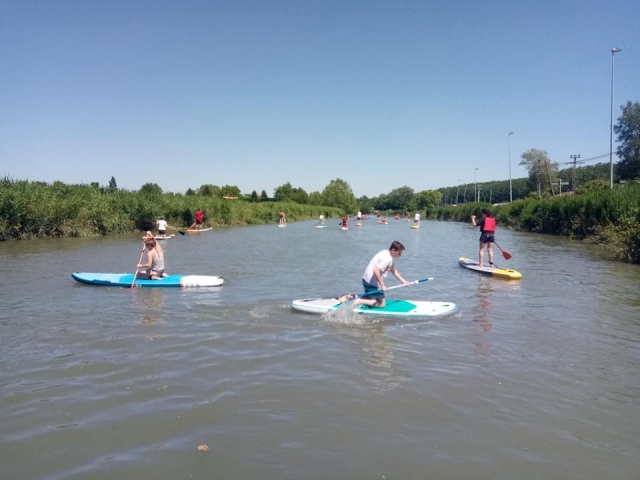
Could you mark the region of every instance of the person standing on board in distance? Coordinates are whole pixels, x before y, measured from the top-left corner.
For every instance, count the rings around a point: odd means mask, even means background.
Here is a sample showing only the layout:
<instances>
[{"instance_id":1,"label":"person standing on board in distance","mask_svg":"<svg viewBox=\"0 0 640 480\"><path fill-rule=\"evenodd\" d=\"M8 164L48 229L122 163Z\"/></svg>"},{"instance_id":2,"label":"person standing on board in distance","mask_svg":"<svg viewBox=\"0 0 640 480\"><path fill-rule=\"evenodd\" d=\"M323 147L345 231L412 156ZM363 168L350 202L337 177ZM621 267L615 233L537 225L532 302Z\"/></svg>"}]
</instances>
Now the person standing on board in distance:
<instances>
[{"instance_id":1,"label":"person standing on board in distance","mask_svg":"<svg viewBox=\"0 0 640 480\"><path fill-rule=\"evenodd\" d=\"M405 248L403 244L396 240L392 242L388 250L383 250L377 253L371 260L365 270L362 277L362 281L365 293L379 290L383 291L354 300L354 305L362 304L381 308L386 305L384 291L388 290L383 278L390 272L406 286L410 285L395 268L393 261L401 256Z\"/></svg>"},{"instance_id":2,"label":"person standing on board in distance","mask_svg":"<svg viewBox=\"0 0 640 480\"><path fill-rule=\"evenodd\" d=\"M405 211L404 216L405 216L405 220L409 221L409 217L410 213L409 211Z\"/></svg>"},{"instance_id":3,"label":"person standing on board in distance","mask_svg":"<svg viewBox=\"0 0 640 480\"><path fill-rule=\"evenodd\" d=\"M414 217L414 225L419 225L420 223L420 213L416 212L415 216Z\"/></svg>"},{"instance_id":4,"label":"person standing on board in distance","mask_svg":"<svg viewBox=\"0 0 640 480\"><path fill-rule=\"evenodd\" d=\"M362 219L362 215L361 211L358 211L356 217L356 222L360 222Z\"/></svg>"},{"instance_id":5,"label":"person standing on board in distance","mask_svg":"<svg viewBox=\"0 0 640 480\"><path fill-rule=\"evenodd\" d=\"M325 218L323 214L320 214L319 217L319 225L324 226L324 220Z\"/></svg>"},{"instance_id":6,"label":"person standing on board in distance","mask_svg":"<svg viewBox=\"0 0 640 480\"><path fill-rule=\"evenodd\" d=\"M282 211L280 211L279 214L279 224L282 225L286 225L286 220L285 213Z\"/></svg>"},{"instance_id":7,"label":"person standing on board in distance","mask_svg":"<svg viewBox=\"0 0 640 480\"><path fill-rule=\"evenodd\" d=\"M474 227L479 226L480 228L481 234L479 242L479 266L483 266L484 247L486 246L488 253L490 266L493 267L494 263L493 244L495 240L496 221L495 217L492 217L489 209L485 208L482 211L482 218L478 221L476 221L476 216L472 214L471 219Z\"/></svg>"},{"instance_id":8,"label":"person standing on board in distance","mask_svg":"<svg viewBox=\"0 0 640 480\"><path fill-rule=\"evenodd\" d=\"M195 221L196 229L201 229L203 224L203 215L204 215L200 208L198 208L195 213Z\"/></svg>"},{"instance_id":9,"label":"person standing on board in distance","mask_svg":"<svg viewBox=\"0 0 640 480\"><path fill-rule=\"evenodd\" d=\"M143 278L155 280L163 278L165 266L163 250L153 237L154 236L148 236L143 239L147 253L147 259L146 263L141 263L137 264L137 269L145 269L138 272L138 278Z\"/></svg>"},{"instance_id":10,"label":"person standing on board in distance","mask_svg":"<svg viewBox=\"0 0 640 480\"><path fill-rule=\"evenodd\" d=\"M159 220L158 219L156 223L158 227L158 235L161 236L166 236L166 230L169 225L165 220L163 216L161 216Z\"/></svg>"},{"instance_id":11,"label":"person standing on board in distance","mask_svg":"<svg viewBox=\"0 0 640 480\"><path fill-rule=\"evenodd\" d=\"M348 218L346 214L344 215L343 215L341 219L342 223L341 228L348 228Z\"/></svg>"}]
</instances>

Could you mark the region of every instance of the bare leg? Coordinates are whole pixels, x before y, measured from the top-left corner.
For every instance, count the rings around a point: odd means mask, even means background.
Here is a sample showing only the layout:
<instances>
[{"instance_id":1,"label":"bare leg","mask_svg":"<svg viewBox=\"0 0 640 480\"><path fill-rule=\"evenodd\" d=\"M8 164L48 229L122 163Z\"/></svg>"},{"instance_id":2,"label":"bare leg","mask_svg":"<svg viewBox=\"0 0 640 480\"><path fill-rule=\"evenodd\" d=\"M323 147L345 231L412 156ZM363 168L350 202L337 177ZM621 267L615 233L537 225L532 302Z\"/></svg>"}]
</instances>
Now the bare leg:
<instances>
[{"instance_id":1,"label":"bare leg","mask_svg":"<svg viewBox=\"0 0 640 480\"><path fill-rule=\"evenodd\" d=\"M493 243L491 242L487 244L487 246L489 257L490 264L493 265L494 259L493 247Z\"/></svg>"},{"instance_id":2,"label":"bare leg","mask_svg":"<svg viewBox=\"0 0 640 480\"><path fill-rule=\"evenodd\" d=\"M484 249L484 245L486 245L482 242L480 242L479 251L479 266L483 266Z\"/></svg>"}]
</instances>

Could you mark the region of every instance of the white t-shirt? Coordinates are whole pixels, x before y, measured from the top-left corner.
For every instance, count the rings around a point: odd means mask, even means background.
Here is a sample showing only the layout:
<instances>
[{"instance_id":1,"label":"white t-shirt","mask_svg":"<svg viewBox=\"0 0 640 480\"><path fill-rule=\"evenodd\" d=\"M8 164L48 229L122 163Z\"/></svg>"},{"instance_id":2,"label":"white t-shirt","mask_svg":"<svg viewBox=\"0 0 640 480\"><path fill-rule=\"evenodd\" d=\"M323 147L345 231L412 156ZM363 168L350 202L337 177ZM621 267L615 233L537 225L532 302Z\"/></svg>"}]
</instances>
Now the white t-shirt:
<instances>
[{"instance_id":1,"label":"white t-shirt","mask_svg":"<svg viewBox=\"0 0 640 480\"><path fill-rule=\"evenodd\" d=\"M361 211L358 211L357 214L357 218L361 218L362 216Z\"/></svg>"},{"instance_id":2,"label":"white t-shirt","mask_svg":"<svg viewBox=\"0 0 640 480\"><path fill-rule=\"evenodd\" d=\"M389 250L382 250L373 257L364 271L362 279L372 285L378 286L378 281L374 274L374 269L378 266L384 278L393 266L393 259Z\"/></svg>"},{"instance_id":3,"label":"white t-shirt","mask_svg":"<svg viewBox=\"0 0 640 480\"><path fill-rule=\"evenodd\" d=\"M418 213L416 213L414 217L414 221L419 222L420 220L420 214Z\"/></svg>"},{"instance_id":4,"label":"white t-shirt","mask_svg":"<svg viewBox=\"0 0 640 480\"><path fill-rule=\"evenodd\" d=\"M166 231L167 223L165 220L157 220L158 231L159 230Z\"/></svg>"}]
</instances>

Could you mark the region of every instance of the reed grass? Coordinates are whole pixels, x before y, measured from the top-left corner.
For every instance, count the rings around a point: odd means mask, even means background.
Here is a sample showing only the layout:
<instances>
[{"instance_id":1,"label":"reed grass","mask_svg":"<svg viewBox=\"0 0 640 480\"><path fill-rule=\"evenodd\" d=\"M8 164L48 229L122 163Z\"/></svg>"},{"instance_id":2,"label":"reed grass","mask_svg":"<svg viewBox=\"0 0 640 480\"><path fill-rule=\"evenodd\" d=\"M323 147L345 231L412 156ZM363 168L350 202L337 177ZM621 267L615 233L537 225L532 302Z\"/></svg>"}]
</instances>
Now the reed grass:
<instances>
[{"instance_id":1,"label":"reed grass","mask_svg":"<svg viewBox=\"0 0 640 480\"><path fill-rule=\"evenodd\" d=\"M187 228L195 222L194 213L199 207L205 213L204 222L207 227L278 223L280 209L285 212L288 222L317 218L322 213L328 218L341 216L342 212L340 208L273 202L250 202L242 200L227 200L217 197L168 193L151 193L103 188L90 185L67 185L61 182L50 184L42 182L32 182L5 177L0 180L0 241L52 237L77 237L118 234L140 230L144 231L153 229L158 218L162 215L174 228Z\"/></svg>"}]
</instances>

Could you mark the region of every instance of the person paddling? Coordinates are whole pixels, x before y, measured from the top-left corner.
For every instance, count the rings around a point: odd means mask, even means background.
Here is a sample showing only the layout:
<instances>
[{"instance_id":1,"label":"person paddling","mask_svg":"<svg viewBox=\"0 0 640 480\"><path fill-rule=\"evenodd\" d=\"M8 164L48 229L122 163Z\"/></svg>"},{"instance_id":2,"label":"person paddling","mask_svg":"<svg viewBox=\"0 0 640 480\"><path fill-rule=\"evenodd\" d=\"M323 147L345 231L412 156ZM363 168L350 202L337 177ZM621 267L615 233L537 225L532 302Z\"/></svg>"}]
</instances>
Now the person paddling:
<instances>
[{"instance_id":1,"label":"person paddling","mask_svg":"<svg viewBox=\"0 0 640 480\"><path fill-rule=\"evenodd\" d=\"M342 222L341 227L342 228L348 228L348 218L345 213L341 219Z\"/></svg>"},{"instance_id":2,"label":"person paddling","mask_svg":"<svg viewBox=\"0 0 640 480\"><path fill-rule=\"evenodd\" d=\"M324 226L325 224L325 218L323 214L320 214L319 217L319 224L320 226Z\"/></svg>"},{"instance_id":3,"label":"person paddling","mask_svg":"<svg viewBox=\"0 0 640 480\"><path fill-rule=\"evenodd\" d=\"M363 273L362 280L363 286L366 293L382 290L373 294L358 298L353 301L354 306L361 304L381 308L386 305L385 296L384 292L387 288L383 279L390 272L406 286L410 285L395 268L393 261L401 256L405 248L403 244L396 240L392 242L388 250L383 250L377 253L371 260Z\"/></svg>"},{"instance_id":4,"label":"person paddling","mask_svg":"<svg viewBox=\"0 0 640 480\"><path fill-rule=\"evenodd\" d=\"M476 216L472 214L471 219L474 227L478 226L480 227L481 235L479 241L479 266L483 266L484 248L486 247L488 254L490 267L494 267L494 262L493 245L495 241L496 221L495 217L492 216L490 210L486 208L481 210L482 218L478 221L476 221Z\"/></svg>"},{"instance_id":5,"label":"person paddling","mask_svg":"<svg viewBox=\"0 0 640 480\"><path fill-rule=\"evenodd\" d=\"M164 263L164 255L162 249L153 236L148 236L143 239L147 253L147 259L146 263L137 263L137 269L143 269L138 272L137 277L155 280L163 279L165 266Z\"/></svg>"}]
</instances>

